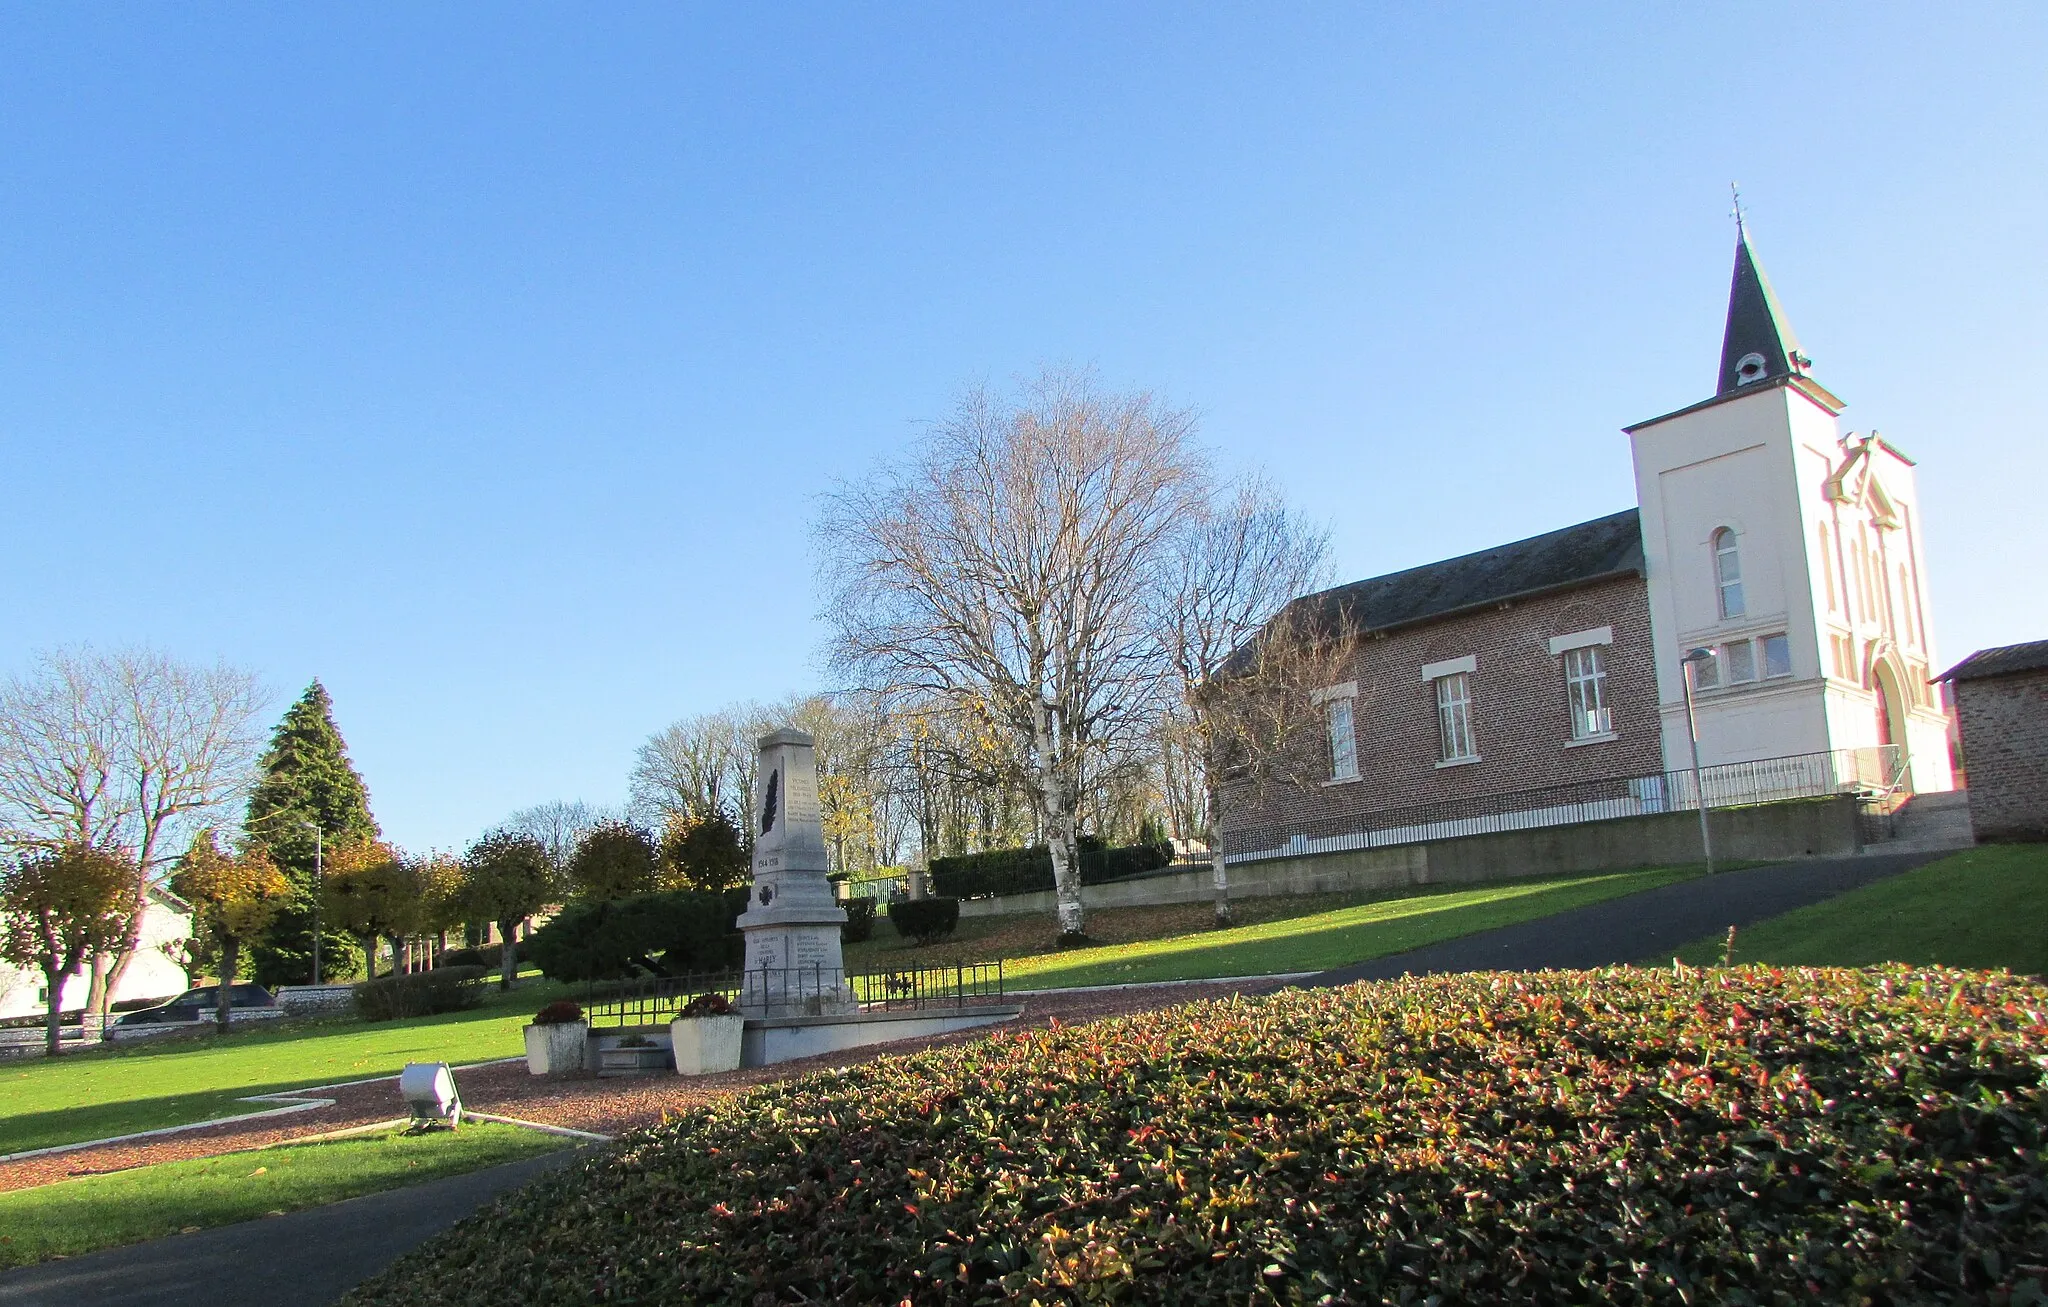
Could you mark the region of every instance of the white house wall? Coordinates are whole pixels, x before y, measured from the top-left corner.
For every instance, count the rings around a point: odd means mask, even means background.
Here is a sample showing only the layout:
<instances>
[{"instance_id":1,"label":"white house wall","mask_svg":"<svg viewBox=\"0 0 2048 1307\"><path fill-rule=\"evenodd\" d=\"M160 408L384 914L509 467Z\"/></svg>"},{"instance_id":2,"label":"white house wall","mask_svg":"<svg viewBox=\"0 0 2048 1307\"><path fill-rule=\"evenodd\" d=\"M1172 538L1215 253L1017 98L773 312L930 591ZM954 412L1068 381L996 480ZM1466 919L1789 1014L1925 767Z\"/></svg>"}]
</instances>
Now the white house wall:
<instances>
[{"instance_id":1,"label":"white house wall","mask_svg":"<svg viewBox=\"0 0 2048 1307\"><path fill-rule=\"evenodd\" d=\"M186 974L163 951L163 946L189 937L189 917L163 903L152 900L145 913L141 943L111 1001L173 997L187 989ZM0 965L0 1018L38 1014L47 1010L42 998L43 980L38 971ZM82 1008L90 981L81 968L65 978L62 988L62 1010Z\"/></svg>"}]
</instances>

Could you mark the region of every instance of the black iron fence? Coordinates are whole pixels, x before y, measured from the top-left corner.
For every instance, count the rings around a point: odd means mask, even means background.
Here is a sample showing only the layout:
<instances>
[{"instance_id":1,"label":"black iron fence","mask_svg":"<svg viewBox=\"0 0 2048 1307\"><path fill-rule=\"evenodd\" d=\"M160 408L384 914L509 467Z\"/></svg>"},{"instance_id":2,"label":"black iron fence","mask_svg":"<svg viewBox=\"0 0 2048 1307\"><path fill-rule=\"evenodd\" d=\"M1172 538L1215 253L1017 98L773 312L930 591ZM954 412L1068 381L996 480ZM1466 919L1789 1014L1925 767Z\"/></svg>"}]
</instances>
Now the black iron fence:
<instances>
[{"instance_id":1,"label":"black iron fence","mask_svg":"<svg viewBox=\"0 0 2048 1307\"><path fill-rule=\"evenodd\" d=\"M594 1028L664 1026L695 996L718 993L739 1008L772 1009L779 1014L801 1007L809 1000L848 1002L865 1011L921 1010L947 1007L962 1008L1000 1001L1004 995L1003 963L997 962L850 973L840 969L811 966L769 968L646 979L607 986L604 997L585 1004L585 1017Z\"/></svg>"},{"instance_id":2,"label":"black iron fence","mask_svg":"<svg viewBox=\"0 0 2048 1307\"><path fill-rule=\"evenodd\" d=\"M1852 794L1871 801L1898 794L1904 781L1903 761L1897 745L1827 751L1677 771L1601 779L1391 808L1366 813L1226 832L1223 837L1226 861L1236 862L1393 845L1697 809L1703 796L1708 809Z\"/></svg>"}]
</instances>

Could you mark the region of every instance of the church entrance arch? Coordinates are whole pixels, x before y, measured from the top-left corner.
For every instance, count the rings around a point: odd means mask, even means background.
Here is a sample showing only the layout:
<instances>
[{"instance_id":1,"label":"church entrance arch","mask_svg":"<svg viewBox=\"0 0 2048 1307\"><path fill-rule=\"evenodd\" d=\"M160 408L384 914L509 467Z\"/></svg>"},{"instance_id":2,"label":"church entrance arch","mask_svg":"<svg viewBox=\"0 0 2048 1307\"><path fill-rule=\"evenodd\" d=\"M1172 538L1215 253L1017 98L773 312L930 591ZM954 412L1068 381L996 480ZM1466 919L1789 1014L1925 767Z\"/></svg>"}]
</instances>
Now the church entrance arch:
<instances>
[{"instance_id":1,"label":"church entrance arch","mask_svg":"<svg viewBox=\"0 0 2048 1307\"><path fill-rule=\"evenodd\" d=\"M1900 681L1894 668L1887 662L1878 662L1872 669L1872 688L1874 692L1878 744L1897 746L1899 769L1905 788L1911 789L1905 714L1903 701L1899 694Z\"/></svg>"}]
</instances>

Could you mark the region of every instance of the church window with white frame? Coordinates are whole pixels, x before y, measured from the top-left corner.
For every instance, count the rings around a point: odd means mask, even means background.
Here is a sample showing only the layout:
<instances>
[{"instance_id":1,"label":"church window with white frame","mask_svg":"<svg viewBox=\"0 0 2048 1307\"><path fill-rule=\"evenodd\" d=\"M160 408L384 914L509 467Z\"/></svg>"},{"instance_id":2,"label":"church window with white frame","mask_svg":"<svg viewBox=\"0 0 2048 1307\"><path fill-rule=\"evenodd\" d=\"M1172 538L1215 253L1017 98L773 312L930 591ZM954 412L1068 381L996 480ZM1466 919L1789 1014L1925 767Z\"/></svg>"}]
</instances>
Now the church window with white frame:
<instances>
[{"instance_id":1,"label":"church window with white frame","mask_svg":"<svg viewBox=\"0 0 2048 1307\"><path fill-rule=\"evenodd\" d=\"M1788 637L1782 633L1763 636L1759 641L1764 677L1770 679L1790 676L1792 671Z\"/></svg>"},{"instance_id":2,"label":"church window with white frame","mask_svg":"<svg viewBox=\"0 0 2048 1307\"><path fill-rule=\"evenodd\" d=\"M1447 763L1476 760L1477 756L1472 734L1470 674L1462 672L1435 678L1435 687L1441 739L1441 761Z\"/></svg>"},{"instance_id":3,"label":"church window with white frame","mask_svg":"<svg viewBox=\"0 0 2048 1307\"><path fill-rule=\"evenodd\" d=\"M1359 777L1352 697L1346 696L1328 698L1325 707L1332 767L1332 781L1355 780Z\"/></svg>"},{"instance_id":4,"label":"church window with white frame","mask_svg":"<svg viewBox=\"0 0 2048 1307\"><path fill-rule=\"evenodd\" d=\"M1612 734L1611 712L1605 701L1606 670L1600 646L1590 645L1585 647L1567 650L1563 655L1568 701L1571 717L1571 733L1573 740Z\"/></svg>"},{"instance_id":5,"label":"church window with white frame","mask_svg":"<svg viewBox=\"0 0 2048 1307\"><path fill-rule=\"evenodd\" d=\"M1819 539L1819 556L1820 570L1823 577L1827 608L1827 612L1834 613L1839 611L1839 606L1828 527L1824 523L1818 527Z\"/></svg>"},{"instance_id":6,"label":"church window with white frame","mask_svg":"<svg viewBox=\"0 0 2048 1307\"><path fill-rule=\"evenodd\" d=\"M1723 619L1743 616L1746 611L1738 546L1735 531L1723 526L1713 534L1712 540L1720 614Z\"/></svg>"}]
</instances>

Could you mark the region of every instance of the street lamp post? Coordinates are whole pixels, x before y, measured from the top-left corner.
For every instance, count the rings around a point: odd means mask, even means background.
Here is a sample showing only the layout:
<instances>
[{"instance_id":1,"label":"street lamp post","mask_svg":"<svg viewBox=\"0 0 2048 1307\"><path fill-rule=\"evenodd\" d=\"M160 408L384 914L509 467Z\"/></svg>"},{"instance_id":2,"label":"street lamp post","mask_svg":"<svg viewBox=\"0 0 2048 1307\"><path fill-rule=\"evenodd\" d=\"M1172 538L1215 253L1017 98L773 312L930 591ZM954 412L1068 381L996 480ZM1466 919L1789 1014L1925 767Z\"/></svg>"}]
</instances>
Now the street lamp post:
<instances>
[{"instance_id":1,"label":"street lamp post","mask_svg":"<svg viewBox=\"0 0 2048 1307\"><path fill-rule=\"evenodd\" d=\"M1694 666L1713 659L1712 649L1701 647L1689 650L1682 661L1681 670L1696 804L1707 874L1714 874L1714 858L1708 821L1707 802L1702 780L1692 678Z\"/></svg>"}]
</instances>

